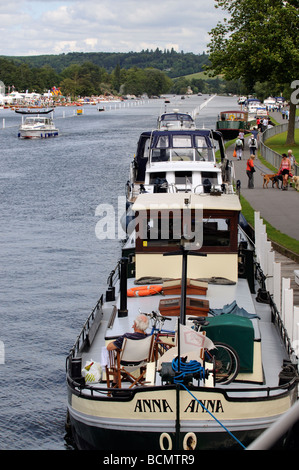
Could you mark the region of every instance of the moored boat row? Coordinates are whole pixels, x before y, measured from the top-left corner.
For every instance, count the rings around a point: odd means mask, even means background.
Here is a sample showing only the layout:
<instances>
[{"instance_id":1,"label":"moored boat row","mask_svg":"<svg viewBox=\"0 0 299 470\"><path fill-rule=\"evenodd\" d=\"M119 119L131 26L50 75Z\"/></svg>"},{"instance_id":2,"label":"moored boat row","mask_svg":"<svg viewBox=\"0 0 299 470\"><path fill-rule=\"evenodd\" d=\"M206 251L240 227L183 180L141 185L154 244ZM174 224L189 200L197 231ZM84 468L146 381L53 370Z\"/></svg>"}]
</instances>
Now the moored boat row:
<instances>
[{"instance_id":1,"label":"moored boat row","mask_svg":"<svg viewBox=\"0 0 299 470\"><path fill-rule=\"evenodd\" d=\"M235 449L244 448L288 410L297 399L297 369L287 375L284 370L294 359L284 335L275 327L277 312L275 305L259 295L259 281L264 288L262 272L254 257L254 239L241 228L241 205L235 190L233 165L227 160L221 134L215 131L198 129L190 124L169 126L142 133L127 185L127 203L132 215L119 262L109 277L106 293L99 300L87 320L67 358L68 422L78 448L110 450L172 450ZM109 347L129 332L140 313L150 321L143 339L125 340L121 350ZM215 158L215 143L221 157ZM182 118L172 122L183 123Z\"/></svg>"}]
</instances>

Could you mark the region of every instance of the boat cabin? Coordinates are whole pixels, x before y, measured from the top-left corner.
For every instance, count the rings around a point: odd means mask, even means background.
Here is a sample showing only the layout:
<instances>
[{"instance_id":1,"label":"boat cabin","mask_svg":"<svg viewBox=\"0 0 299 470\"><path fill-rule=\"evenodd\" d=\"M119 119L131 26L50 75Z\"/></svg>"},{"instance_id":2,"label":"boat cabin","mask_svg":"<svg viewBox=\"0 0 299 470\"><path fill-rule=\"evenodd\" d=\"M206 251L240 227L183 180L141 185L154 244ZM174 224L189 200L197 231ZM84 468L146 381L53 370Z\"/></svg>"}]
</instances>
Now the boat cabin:
<instances>
[{"instance_id":1,"label":"boat cabin","mask_svg":"<svg viewBox=\"0 0 299 470\"><path fill-rule=\"evenodd\" d=\"M52 125L53 123L52 119L48 117L26 117L23 125L25 126L32 127L38 127L43 126Z\"/></svg>"},{"instance_id":2,"label":"boat cabin","mask_svg":"<svg viewBox=\"0 0 299 470\"><path fill-rule=\"evenodd\" d=\"M220 190L223 178L221 165L216 162L215 149L217 144L220 151L221 161L225 161L225 152L221 134L214 131L201 129L191 130L161 131L146 132L141 135L138 145L137 154L132 165L130 178L133 185L142 185L142 190L149 193L160 192L173 192L182 191L207 192L213 187Z\"/></svg>"},{"instance_id":3,"label":"boat cabin","mask_svg":"<svg viewBox=\"0 0 299 470\"><path fill-rule=\"evenodd\" d=\"M136 279L145 276L159 276L165 278L172 278L181 277L181 266L180 255L164 257L164 253L172 253L179 251L183 235L188 239L186 248L207 254L206 257L191 256L189 260L187 278L224 277L237 282L238 272L238 219L241 208L239 199L236 194L223 194L218 197L210 194L200 195L202 194L169 193L163 195L163 203L159 194L143 194L138 197L132 208L135 213L135 259Z\"/></svg>"},{"instance_id":4,"label":"boat cabin","mask_svg":"<svg viewBox=\"0 0 299 470\"><path fill-rule=\"evenodd\" d=\"M185 128L186 129L195 129L195 123L193 119L190 114L186 113L181 113L176 111L169 113L164 113L158 118L157 127L158 129L163 130L172 129L172 130Z\"/></svg>"},{"instance_id":5,"label":"boat cabin","mask_svg":"<svg viewBox=\"0 0 299 470\"><path fill-rule=\"evenodd\" d=\"M250 123L248 120L248 112L239 110L229 110L221 112L216 123L216 129L221 132L225 140L229 140L237 137L239 132L242 131L246 133L250 131Z\"/></svg>"}]
</instances>

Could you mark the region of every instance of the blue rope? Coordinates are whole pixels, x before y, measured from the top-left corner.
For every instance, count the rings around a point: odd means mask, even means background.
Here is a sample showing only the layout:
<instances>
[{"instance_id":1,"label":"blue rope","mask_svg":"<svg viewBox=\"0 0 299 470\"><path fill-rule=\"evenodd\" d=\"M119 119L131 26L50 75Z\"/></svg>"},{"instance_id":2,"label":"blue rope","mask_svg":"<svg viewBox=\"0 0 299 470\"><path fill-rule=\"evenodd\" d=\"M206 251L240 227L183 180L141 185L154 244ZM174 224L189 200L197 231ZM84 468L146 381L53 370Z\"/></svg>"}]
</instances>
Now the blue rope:
<instances>
[{"instance_id":1,"label":"blue rope","mask_svg":"<svg viewBox=\"0 0 299 470\"><path fill-rule=\"evenodd\" d=\"M232 436L245 450L246 448L226 427L205 407L188 389L183 382L185 375L197 372L200 374L200 379L205 379L205 371L203 367L197 361L193 360L188 363L185 363L180 360L180 370L182 371L179 375L174 378L174 382L180 385L200 404L205 411L209 413L216 422L224 428L226 432ZM172 367L175 372L178 372L178 358L174 358L172 362Z\"/></svg>"},{"instance_id":2,"label":"blue rope","mask_svg":"<svg viewBox=\"0 0 299 470\"><path fill-rule=\"evenodd\" d=\"M187 363L180 361L180 369L181 373L173 379L175 383L180 383L181 379L182 379L186 376L185 375L197 373L199 374L199 379L201 380L205 379L205 370L201 365L200 363L194 360L192 360L188 363ZM172 362L172 367L175 372L179 372L178 363L178 358L174 358Z\"/></svg>"}]
</instances>

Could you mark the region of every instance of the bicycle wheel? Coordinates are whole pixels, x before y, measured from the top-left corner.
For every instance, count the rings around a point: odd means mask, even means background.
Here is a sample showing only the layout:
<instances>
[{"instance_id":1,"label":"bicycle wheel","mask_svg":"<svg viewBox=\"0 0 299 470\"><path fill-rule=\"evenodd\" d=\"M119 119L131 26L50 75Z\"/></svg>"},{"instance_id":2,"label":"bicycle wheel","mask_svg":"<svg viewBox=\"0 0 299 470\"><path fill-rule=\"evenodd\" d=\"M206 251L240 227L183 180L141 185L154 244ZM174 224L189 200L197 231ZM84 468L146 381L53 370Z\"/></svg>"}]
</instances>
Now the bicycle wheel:
<instances>
[{"instance_id":1,"label":"bicycle wheel","mask_svg":"<svg viewBox=\"0 0 299 470\"><path fill-rule=\"evenodd\" d=\"M207 362L213 362L214 366L215 381L216 383L227 384L231 383L235 378L239 372L240 364L239 358L237 352L230 346L224 343L214 343L215 349L208 351L207 358L206 357Z\"/></svg>"}]
</instances>

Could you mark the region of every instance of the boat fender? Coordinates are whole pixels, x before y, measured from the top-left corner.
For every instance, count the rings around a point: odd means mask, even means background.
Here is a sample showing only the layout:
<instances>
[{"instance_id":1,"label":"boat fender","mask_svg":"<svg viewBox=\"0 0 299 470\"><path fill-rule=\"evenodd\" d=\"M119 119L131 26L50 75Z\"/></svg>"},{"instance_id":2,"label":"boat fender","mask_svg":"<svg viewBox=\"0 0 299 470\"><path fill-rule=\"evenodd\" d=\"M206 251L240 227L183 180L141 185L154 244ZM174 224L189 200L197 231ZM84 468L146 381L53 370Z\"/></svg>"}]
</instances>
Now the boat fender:
<instances>
[{"instance_id":1,"label":"boat fender","mask_svg":"<svg viewBox=\"0 0 299 470\"><path fill-rule=\"evenodd\" d=\"M196 435L192 432L188 432L185 436L183 442L183 449L186 450L193 450L195 449L197 444L197 440Z\"/></svg>"},{"instance_id":2,"label":"boat fender","mask_svg":"<svg viewBox=\"0 0 299 470\"><path fill-rule=\"evenodd\" d=\"M127 290L127 296L130 297L139 297L153 295L161 292L162 290L162 286L154 285L150 285L152 286L145 286L135 287Z\"/></svg>"},{"instance_id":3,"label":"boat fender","mask_svg":"<svg viewBox=\"0 0 299 470\"><path fill-rule=\"evenodd\" d=\"M162 450L172 450L172 441L171 436L167 433L163 432L160 436L159 442L161 451ZM167 440L168 446L166 449L164 446L164 440Z\"/></svg>"}]
</instances>

